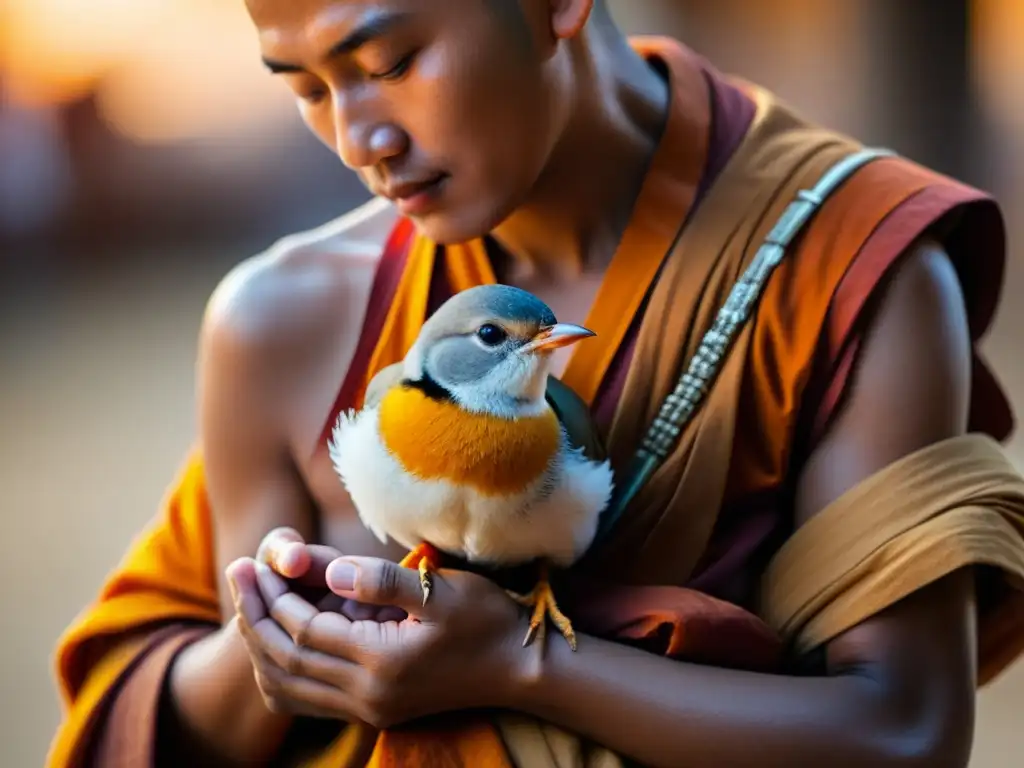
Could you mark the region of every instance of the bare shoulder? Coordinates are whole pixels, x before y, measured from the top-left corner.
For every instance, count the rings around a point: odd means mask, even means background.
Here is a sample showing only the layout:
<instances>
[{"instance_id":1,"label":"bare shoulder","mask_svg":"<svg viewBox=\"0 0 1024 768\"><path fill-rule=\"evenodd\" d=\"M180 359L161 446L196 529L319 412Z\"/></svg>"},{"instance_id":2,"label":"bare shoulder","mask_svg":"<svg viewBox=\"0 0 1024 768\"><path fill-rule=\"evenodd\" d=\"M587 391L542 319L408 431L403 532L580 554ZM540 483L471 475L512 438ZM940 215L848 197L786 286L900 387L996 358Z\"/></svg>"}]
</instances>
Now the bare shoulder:
<instances>
[{"instance_id":1,"label":"bare shoulder","mask_svg":"<svg viewBox=\"0 0 1024 768\"><path fill-rule=\"evenodd\" d=\"M327 341L336 341L338 332L354 319L357 325L365 309L369 286L384 243L397 217L391 205L377 198L319 227L283 237L264 252L241 262L224 277L210 297L203 323L202 343L231 358L245 357L283 371L290 365L300 365L305 357L318 355Z\"/></svg>"},{"instance_id":2,"label":"bare shoulder","mask_svg":"<svg viewBox=\"0 0 1024 768\"><path fill-rule=\"evenodd\" d=\"M941 243L923 238L904 253L891 277L876 296L847 398L829 431L813 451L801 473L797 505L797 519L804 522L861 480L910 453L966 431L971 385L971 344L964 296L955 267Z\"/></svg>"}]
</instances>

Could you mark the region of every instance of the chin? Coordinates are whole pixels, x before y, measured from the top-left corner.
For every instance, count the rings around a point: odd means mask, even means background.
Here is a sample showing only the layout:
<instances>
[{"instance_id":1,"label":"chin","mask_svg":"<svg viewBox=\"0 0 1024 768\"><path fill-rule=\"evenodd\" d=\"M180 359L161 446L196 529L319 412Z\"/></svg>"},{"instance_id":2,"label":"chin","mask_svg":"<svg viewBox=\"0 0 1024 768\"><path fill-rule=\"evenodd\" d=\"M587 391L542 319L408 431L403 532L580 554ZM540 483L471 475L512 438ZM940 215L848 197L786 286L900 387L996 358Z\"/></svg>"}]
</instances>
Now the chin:
<instances>
[{"instance_id":1,"label":"chin","mask_svg":"<svg viewBox=\"0 0 1024 768\"><path fill-rule=\"evenodd\" d=\"M440 245L452 245L469 241L486 235L488 230L483 230L479 227L469 226L465 223L441 214L433 214L428 216L418 217L410 217L419 232Z\"/></svg>"},{"instance_id":2,"label":"chin","mask_svg":"<svg viewBox=\"0 0 1024 768\"><path fill-rule=\"evenodd\" d=\"M454 206L420 216L410 217L421 233L440 245L451 245L471 241L488 235L507 218L511 211L505 211L503 207L477 204L471 208L461 208Z\"/></svg>"}]
</instances>

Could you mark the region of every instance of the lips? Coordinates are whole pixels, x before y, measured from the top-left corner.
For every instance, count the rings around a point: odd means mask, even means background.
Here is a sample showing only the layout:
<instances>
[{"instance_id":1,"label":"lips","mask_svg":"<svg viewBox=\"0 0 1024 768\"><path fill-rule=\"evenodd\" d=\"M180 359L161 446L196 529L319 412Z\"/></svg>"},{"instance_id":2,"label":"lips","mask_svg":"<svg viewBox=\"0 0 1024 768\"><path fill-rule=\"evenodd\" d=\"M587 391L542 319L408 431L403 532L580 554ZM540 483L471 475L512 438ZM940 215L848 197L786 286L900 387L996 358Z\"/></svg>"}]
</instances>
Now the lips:
<instances>
[{"instance_id":1,"label":"lips","mask_svg":"<svg viewBox=\"0 0 1024 768\"><path fill-rule=\"evenodd\" d=\"M419 180L392 183L380 193L394 203L401 213L407 216L424 216L436 210L441 200L441 195L447 175L442 173Z\"/></svg>"},{"instance_id":2,"label":"lips","mask_svg":"<svg viewBox=\"0 0 1024 768\"><path fill-rule=\"evenodd\" d=\"M442 173L440 173L422 180L409 181L397 183L390 185L384 190L383 195L392 201L396 201L406 200L428 191L440 182L446 176Z\"/></svg>"}]
</instances>

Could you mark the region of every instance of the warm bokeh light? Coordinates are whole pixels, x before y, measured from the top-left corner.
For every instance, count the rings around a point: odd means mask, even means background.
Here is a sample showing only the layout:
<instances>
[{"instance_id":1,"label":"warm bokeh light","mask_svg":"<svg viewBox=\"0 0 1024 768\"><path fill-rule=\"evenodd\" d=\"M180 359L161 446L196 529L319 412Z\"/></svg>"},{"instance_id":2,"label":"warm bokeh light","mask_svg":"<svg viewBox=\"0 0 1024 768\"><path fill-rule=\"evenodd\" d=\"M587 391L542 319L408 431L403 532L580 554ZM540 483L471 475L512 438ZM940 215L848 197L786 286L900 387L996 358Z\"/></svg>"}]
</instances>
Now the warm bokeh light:
<instances>
[{"instance_id":1,"label":"warm bokeh light","mask_svg":"<svg viewBox=\"0 0 1024 768\"><path fill-rule=\"evenodd\" d=\"M241 2L206 6L201 10L169 16L161 27L160 35L134 51L130 59L111 71L100 84L97 96L102 117L119 133L139 143L172 142L201 137L233 137L241 140L268 135L267 126L280 118L297 119L286 88L273 82L259 61L256 40Z\"/></svg>"},{"instance_id":2,"label":"warm bokeh light","mask_svg":"<svg viewBox=\"0 0 1024 768\"><path fill-rule=\"evenodd\" d=\"M8 97L25 106L43 106L64 103L95 93L103 118L120 134L139 143L162 143L217 136L245 134L247 129L291 114L284 107L287 96L280 87L273 87L259 63L256 42L242 2L192 2L188 0L6 0L0 7L0 60Z\"/></svg>"},{"instance_id":3,"label":"warm bokeh light","mask_svg":"<svg viewBox=\"0 0 1024 768\"><path fill-rule=\"evenodd\" d=\"M1015 126L1024 124L1024 46L1021 39L1024 34L1024 3L1019 0L972 0L973 50L979 88L986 109L1001 122Z\"/></svg>"},{"instance_id":4,"label":"warm bokeh light","mask_svg":"<svg viewBox=\"0 0 1024 768\"><path fill-rule=\"evenodd\" d=\"M133 50L159 34L161 22L175 11L175 0L6 0L0 6L0 60L8 85L9 94L23 103L42 104L71 100L89 92L110 68L130 58Z\"/></svg>"}]
</instances>

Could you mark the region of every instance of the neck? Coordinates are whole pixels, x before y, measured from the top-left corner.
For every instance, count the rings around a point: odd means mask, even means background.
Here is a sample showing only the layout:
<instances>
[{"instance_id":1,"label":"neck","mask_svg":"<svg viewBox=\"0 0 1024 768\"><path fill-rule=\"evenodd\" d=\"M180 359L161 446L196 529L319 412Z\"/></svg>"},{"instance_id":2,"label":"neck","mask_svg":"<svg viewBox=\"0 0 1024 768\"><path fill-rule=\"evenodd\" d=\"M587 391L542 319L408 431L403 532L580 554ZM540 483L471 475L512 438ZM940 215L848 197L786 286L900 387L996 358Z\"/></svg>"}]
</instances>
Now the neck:
<instances>
[{"instance_id":1,"label":"neck","mask_svg":"<svg viewBox=\"0 0 1024 768\"><path fill-rule=\"evenodd\" d=\"M666 83L630 46L612 24L594 21L569 45L567 65L576 95L570 107L567 124L547 166L528 200L494 230L493 236L511 258L513 278L529 278L539 274L572 278L586 272L602 271L610 261L627 226L651 158L657 148L667 112L669 97Z\"/></svg>"}]
</instances>

